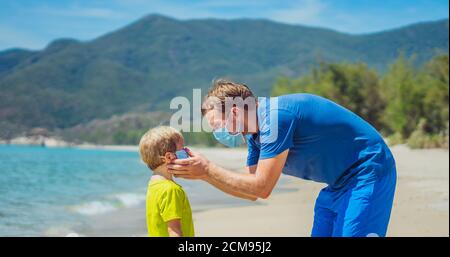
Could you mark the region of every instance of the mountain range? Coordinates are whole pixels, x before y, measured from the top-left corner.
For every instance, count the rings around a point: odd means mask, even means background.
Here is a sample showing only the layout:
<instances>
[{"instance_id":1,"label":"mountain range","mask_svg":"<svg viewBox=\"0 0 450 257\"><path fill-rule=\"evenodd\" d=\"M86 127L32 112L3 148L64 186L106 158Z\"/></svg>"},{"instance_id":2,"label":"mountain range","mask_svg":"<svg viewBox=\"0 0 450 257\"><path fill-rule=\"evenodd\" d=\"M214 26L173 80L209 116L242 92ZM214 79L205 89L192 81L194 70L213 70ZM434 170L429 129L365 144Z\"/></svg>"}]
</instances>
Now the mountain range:
<instances>
[{"instance_id":1,"label":"mountain range","mask_svg":"<svg viewBox=\"0 0 450 257\"><path fill-rule=\"evenodd\" d=\"M122 28L89 41L80 41L73 39L59 39L52 42L43 50L10 49L0 52L0 137L8 137L35 127L42 127L51 130L68 128L100 118L107 118L113 115L134 112L169 111L169 100L176 96L192 96L192 88L208 89L212 79L222 77L234 79L247 84L259 95L268 95L277 76L297 76L305 73L320 62L364 62L382 73L401 52L408 57L414 55L417 64L421 64L438 53L448 53L448 19L414 24L399 28L375 33L359 35L342 33L328 29L278 23L269 20L253 19L222 20L216 19L180 20L153 14L144 17Z\"/></svg>"}]
</instances>

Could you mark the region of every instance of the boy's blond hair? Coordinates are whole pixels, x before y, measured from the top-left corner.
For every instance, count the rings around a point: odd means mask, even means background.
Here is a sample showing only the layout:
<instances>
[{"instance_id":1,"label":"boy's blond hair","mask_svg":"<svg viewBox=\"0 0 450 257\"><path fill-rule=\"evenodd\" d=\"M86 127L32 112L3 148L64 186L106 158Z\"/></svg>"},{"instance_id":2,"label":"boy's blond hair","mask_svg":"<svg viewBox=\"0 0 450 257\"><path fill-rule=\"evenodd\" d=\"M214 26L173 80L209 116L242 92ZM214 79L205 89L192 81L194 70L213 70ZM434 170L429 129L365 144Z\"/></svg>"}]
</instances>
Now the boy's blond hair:
<instances>
[{"instance_id":1,"label":"boy's blond hair","mask_svg":"<svg viewBox=\"0 0 450 257\"><path fill-rule=\"evenodd\" d=\"M171 152L175 153L177 149L177 145L183 138L182 134L177 130L171 127L167 126L158 126L147 131L142 137L139 144L139 148L141 159L147 164L149 168L153 170L163 164L162 156L167 152Z\"/></svg>"}]
</instances>

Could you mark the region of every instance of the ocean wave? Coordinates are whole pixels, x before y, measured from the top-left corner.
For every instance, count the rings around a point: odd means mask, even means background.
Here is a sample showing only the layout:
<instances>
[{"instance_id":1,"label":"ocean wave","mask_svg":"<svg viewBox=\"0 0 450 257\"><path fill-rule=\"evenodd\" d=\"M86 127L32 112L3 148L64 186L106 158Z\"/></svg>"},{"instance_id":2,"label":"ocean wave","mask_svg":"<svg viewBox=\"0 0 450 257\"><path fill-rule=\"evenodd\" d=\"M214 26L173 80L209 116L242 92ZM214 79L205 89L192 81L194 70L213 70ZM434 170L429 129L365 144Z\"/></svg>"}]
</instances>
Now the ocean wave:
<instances>
[{"instance_id":1,"label":"ocean wave","mask_svg":"<svg viewBox=\"0 0 450 257\"><path fill-rule=\"evenodd\" d=\"M70 208L71 210L80 214L91 216L89 215L95 215L104 213L116 210L117 208L111 203L99 201L95 201L87 203L86 203Z\"/></svg>"},{"instance_id":2,"label":"ocean wave","mask_svg":"<svg viewBox=\"0 0 450 257\"><path fill-rule=\"evenodd\" d=\"M145 194L127 193L123 193L121 194L117 194L107 197L103 200L97 200L70 207L69 209L74 212L84 215L89 216L107 213L123 208L128 208L136 206L145 201Z\"/></svg>"},{"instance_id":3,"label":"ocean wave","mask_svg":"<svg viewBox=\"0 0 450 257\"><path fill-rule=\"evenodd\" d=\"M114 196L117 200L118 200L126 207L131 207L136 206L145 201L146 197L145 198L145 194L128 193L124 193L122 194L118 194Z\"/></svg>"},{"instance_id":4,"label":"ocean wave","mask_svg":"<svg viewBox=\"0 0 450 257\"><path fill-rule=\"evenodd\" d=\"M81 234L77 232L76 232L69 227L67 226L60 225L58 226L53 226L44 231L42 235L44 236L55 237L59 237L63 236L68 237L81 237L85 236Z\"/></svg>"}]
</instances>

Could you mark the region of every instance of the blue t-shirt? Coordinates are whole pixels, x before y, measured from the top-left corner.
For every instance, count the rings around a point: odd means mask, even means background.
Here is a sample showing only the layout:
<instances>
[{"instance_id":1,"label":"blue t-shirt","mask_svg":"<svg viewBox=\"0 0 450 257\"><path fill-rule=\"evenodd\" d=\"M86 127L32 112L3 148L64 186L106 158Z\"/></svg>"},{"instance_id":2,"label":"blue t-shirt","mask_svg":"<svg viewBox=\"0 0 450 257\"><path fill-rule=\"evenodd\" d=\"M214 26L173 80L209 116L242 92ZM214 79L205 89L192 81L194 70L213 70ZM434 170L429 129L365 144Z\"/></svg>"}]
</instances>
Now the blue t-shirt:
<instances>
[{"instance_id":1,"label":"blue t-shirt","mask_svg":"<svg viewBox=\"0 0 450 257\"><path fill-rule=\"evenodd\" d=\"M259 98L257 111L259 130L258 134L247 135L248 151L247 165L251 166L257 164L259 160L271 158L289 149L289 153L282 173L305 179L325 183L334 188L344 187L353 178L363 175L367 178L380 176L384 174L389 165L395 164L391 153L381 136L370 124L349 110L325 98L310 94L293 94L270 98Z\"/></svg>"}]
</instances>

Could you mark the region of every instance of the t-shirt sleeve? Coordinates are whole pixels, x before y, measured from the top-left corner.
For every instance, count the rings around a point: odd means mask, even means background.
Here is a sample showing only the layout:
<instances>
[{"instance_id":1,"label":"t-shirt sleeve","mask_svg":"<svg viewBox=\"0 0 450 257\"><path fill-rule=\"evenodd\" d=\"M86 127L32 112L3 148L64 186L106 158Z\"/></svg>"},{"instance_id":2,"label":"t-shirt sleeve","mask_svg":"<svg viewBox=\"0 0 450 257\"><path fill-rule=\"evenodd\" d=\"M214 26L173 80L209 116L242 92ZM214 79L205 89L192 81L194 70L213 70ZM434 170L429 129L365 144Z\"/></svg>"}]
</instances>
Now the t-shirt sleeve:
<instances>
[{"instance_id":1,"label":"t-shirt sleeve","mask_svg":"<svg viewBox=\"0 0 450 257\"><path fill-rule=\"evenodd\" d=\"M171 187L167 189L166 190L162 196L162 199L160 203L160 214L164 222L167 222L174 219L181 219L182 217L183 205L184 193L182 189L180 188L175 187Z\"/></svg>"},{"instance_id":2,"label":"t-shirt sleeve","mask_svg":"<svg viewBox=\"0 0 450 257\"><path fill-rule=\"evenodd\" d=\"M255 165L258 163L260 151L254 139L250 136L247 140L248 153L247 158L247 167Z\"/></svg>"},{"instance_id":3,"label":"t-shirt sleeve","mask_svg":"<svg viewBox=\"0 0 450 257\"><path fill-rule=\"evenodd\" d=\"M268 121L266 120L262 122L266 123L260 128L260 152L259 159L266 159L274 157L288 149L293 146L294 134L297 127L298 121L298 117L294 114L289 111L285 110L277 110L275 109L270 111L270 120Z\"/></svg>"}]
</instances>

